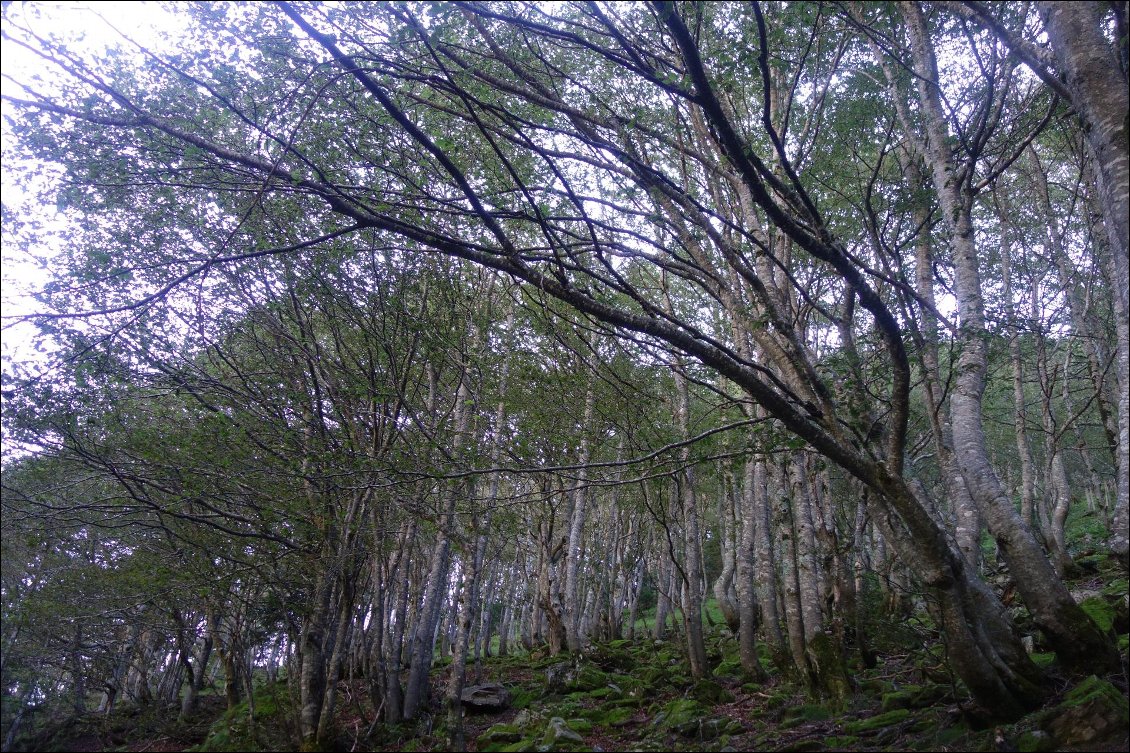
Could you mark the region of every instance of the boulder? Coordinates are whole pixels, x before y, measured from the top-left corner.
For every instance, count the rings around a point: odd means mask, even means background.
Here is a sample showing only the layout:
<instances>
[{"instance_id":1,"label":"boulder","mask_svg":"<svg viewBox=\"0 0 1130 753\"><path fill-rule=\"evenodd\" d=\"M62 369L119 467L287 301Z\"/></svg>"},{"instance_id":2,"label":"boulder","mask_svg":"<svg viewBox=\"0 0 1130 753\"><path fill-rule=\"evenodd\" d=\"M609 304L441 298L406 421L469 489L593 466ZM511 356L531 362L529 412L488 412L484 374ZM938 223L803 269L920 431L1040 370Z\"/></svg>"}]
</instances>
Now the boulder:
<instances>
[{"instance_id":1,"label":"boulder","mask_svg":"<svg viewBox=\"0 0 1130 753\"><path fill-rule=\"evenodd\" d=\"M576 692L587 692L606 686L610 681L610 676L598 668L584 662L578 656L570 660L556 663L546 667L546 680L545 693L549 695Z\"/></svg>"},{"instance_id":2,"label":"boulder","mask_svg":"<svg viewBox=\"0 0 1130 753\"><path fill-rule=\"evenodd\" d=\"M1041 726L1054 740L1059 747L1085 747L1089 749L1105 749L1113 745L1124 745L1128 737L1127 725L1130 721L1127 698L1108 681L1092 676L1082 682L1065 696L1064 701L1051 712L1045 716Z\"/></svg>"},{"instance_id":3,"label":"boulder","mask_svg":"<svg viewBox=\"0 0 1130 753\"><path fill-rule=\"evenodd\" d=\"M489 713L498 713L510 707L511 695L505 687L497 683L486 683L464 687L461 696L461 702L468 710Z\"/></svg>"},{"instance_id":4,"label":"boulder","mask_svg":"<svg viewBox=\"0 0 1130 753\"><path fill-rule=\"evenodd\" d=\"M571 748L583 743L583 739L580 734L573 730L562 717L553 717L549 721L542 736L538 751L552 751Z\"/></svg>"}]
</instances>

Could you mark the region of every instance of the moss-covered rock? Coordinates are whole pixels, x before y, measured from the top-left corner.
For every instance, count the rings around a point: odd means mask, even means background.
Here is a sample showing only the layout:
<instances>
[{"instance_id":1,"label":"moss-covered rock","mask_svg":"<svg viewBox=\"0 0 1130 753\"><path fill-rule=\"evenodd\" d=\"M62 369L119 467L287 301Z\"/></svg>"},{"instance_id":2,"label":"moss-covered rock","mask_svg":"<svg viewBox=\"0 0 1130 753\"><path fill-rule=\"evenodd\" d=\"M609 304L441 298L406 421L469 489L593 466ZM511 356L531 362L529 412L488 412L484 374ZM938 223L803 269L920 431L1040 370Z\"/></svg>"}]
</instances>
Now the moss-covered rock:
<instances>
[{"instance_id":1,"label":"moss-covered rock","mask_svg":"<svg viewBox=\"0 0 1130 753\"><path fill-rule=\"evenodd\" d=\"M786 705L793 701L795 693L788 690L779 690L769 694L764 703L764 706L769 709L775 709Z\"/></svg>"},{"instance_id":2,"label":"moss-covered rock","mask_svg":"<svg viewBox=\"0 0 1130 753\"><path fill-rule=\"evenodd\" d=\"M710 706L732 702L734 698L733 694L717 682L707 679L703 679L696 682L692 688L690 693L691 697L706 705Z\"/></svg>"},{"instance_id":3,"label":"moss-covered rock","mask_svg":"<svg viewBox=\"0 0 1130 753\"><path fill-rule=\"evenodd\" d=\"M638 676L642 684L646 687L658 688L663 687L668 684L668 679L670 675L668 668L661 666L649 666L640 671Z\"/></svg>"},{"instance_id":4,"label":"moss-covered rock","mask_svg":"<svg viewBox=\"0 0 1130 753\"><path fill-rule=\"evenodd\" d=\"M609 709L602 718L600 724L610 727L624 727L628 725L635 716L636 710L625 707L621 707L617 709Z\"/></svg>"},{"instance_id":5,"label":"moss-covered rock","mask_svg":"<svg viewBox=\"0 0 1130 753\"><path fill-rule=\"evenodd\" d=\"M837 736L829 736L824 738L824 742L827 747L831 749L836 749L849 748L858 744L860 737L853 735L839 735Z\"/></svg>"},{"instance_id":6,"label":"moss-covered rock","mask_svg":"<svg viewBox=\"0 0 1130 753\"><path fill-rule=\"evenodd\" d=\"M896 709L867 719L863 719L845 724L843 728L845 733L850 735L865 736L877 734L883 729L905 721L910 715L910 711L906 709Z\"/></svg>"},{"instance_id":7,"label":"moss-covered rock","mask_svg":"<svg viewBox=\"0 0 1130 753\"><path fill-rule=\"evenodd\" d=\"M614 672L629 672L638 665L639 661L630 649L631 641L620 640L605 644L594 649L589 656L591 662L605 671Z\"/></svg>"},{"instance_id":8,"label":"moss-covered rock","mask_svg":"<svg viewBox=\"0 0 1130 753\"><path fill-rule=\"evenodd\" d=\"M571 718L566 720L566 725L575 732L583 736L584 735L590 734L593 728L593 723L587 719L583 718Z\"/></svg>"},{"instance_id":9,"label":"moss-covered rock","mask_svg":"<svg viewBox=\"0 0 1130 753\"><path fill-rule=\"evenodd\" d=\"M743 668L739 659L730 659L728 658L719 663L714 669L713 674L715 677L726 678L742 678L746 676Z\"/></svg>"},{"instance_id":10,"label":"moss-covered rock","mask_svg":"<svg viewBox=\"0 0 1130 753\"><path fill-rule=\"evenodd\" d=\"M1089 615L1104 633L1110 633L1113 628L1115 617L1115 607L1104 598L1100 596L1093 596L1082 600L1079 604L1080 608Z\"/></svg>"},{"instance_id":11,"label":"moss-covered rock","mask_svg":"<svg viewBox=\"0 0 1130 753\"><path fill-rule=\"evenodd\" d=\"M538 750L545 751L574 750L583 745L583 737L572 729L562 717L553 717L548 722L540 739Z\"/></svg>"},{"instance_id":12,"label":"moss-covered rock","mask_svg":"<svg viewBox=\"0 0 1130 753\"><path fill-rule=\"evenodd\" d=\"M1058 707L1043 717L1041 728L1050 734L1058 746L1084 746L1097 748L1125 742L1128 736L1127 726L1130 721L1130 711L1127 699L1108 681L1091 676L1070 691Z\"/></svg>"},{"instance_id":13,"label":"moss-covered rock","mask_svg":"<svg viewBox=\"0 0 1130 753\"><path fill-rule=\"evenodd\" d=\"M943 700L949 693L948 689L942 686L933 684L921 685L909 685L900 690L883 694L881 706L883 712L899 709L917 709L929 707Z\"/></svg>"},{"instance_id":14,"label":"moss-covered rock","mask_svg":"<svg viewBox=\"0 0 1130 753\"><path fill-rule=\"evenodd\" d=\"M702 742L714 740L725 735L734 734L743 730L741 724L727 717L709 717L707 708L694 699L680 699L668 703L652 721L652 728L668 730L682 737Z\"/></svg>"},{"instance_id":15,"label":"moss-covered rock","mask_svg":"<svg viewBox=\"0 0 1130 753\"><path fill-rule=\"evenodd\" d=\"M881 696L895 690L894 685L888 680L876 678L866 678L860 682L860 689L866 693L877 696Z\"/></svg>"},{"instance_id":16,"label":"moss-covered rock","mask_svg":"<svg viewBox=\"0 0 1130 753\"><path fill-rule=\"evenodd\" d=\"M1017 738L1017 747L1020 753L1049 753L1056 750L1056 744L1054 739L1049 734L1042 730L1025 731Z\"/></svg>"},{"instance_id":17,"label":"moss-covered rock","mask_svg":"<svg viewBox=\"0 0 1130 753\"><path fill-rule=\"evenodd\" d=\"M597 667L585 661L579 657L574 657L568 660L555 663L545 668L546 674L546 679L544 691L546 695L564 694L580 692L587 692L606 686L610 681L609 675Z\"/></svg>"},{"instance_id":18,"label":"moss-covered rock","mask_svg":"<svg viewBox=\"0 0 1130 753\"><path fill-rule=\"evenodd\" d=\"M512 743L521 740L523 736L521 729L517 726L513 724L494 724L476 739L480 750L484 749L484 746L501 743Z\"/></svg>"},{"instance_id":19,"label":"moss-covered rock","mask_svg":"<svg viewBox=\"0 0 1130 753\"><path fill-rule=\"evenodd\" d=\"M808 722L829 720L832 716L832 712L828 707L820 704L804 704L786 709L783 715L779 726L785 730Z\"/></svg>"}]
</instances>

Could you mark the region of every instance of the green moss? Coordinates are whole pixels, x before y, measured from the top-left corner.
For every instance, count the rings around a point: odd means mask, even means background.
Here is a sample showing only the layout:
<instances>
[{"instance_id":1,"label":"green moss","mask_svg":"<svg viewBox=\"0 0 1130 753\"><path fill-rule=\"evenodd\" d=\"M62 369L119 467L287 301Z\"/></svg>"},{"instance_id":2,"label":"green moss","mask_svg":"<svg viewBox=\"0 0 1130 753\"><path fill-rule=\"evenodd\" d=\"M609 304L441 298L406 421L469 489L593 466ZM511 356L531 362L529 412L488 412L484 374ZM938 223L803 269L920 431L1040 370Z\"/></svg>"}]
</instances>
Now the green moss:
<instances>
[{"instance_id":1,"label":"green moss","mask_svg":"<svg viewBox=\"0 0 1130 753\"><path fill-rule=\"evenodd\" d=\"M1053 664L1056 657L1054 653L1050 652L1037 652L1030 655L1030 659L1038 666L1042 668L1047 668Z\"/></svg>"},{"instance_id":2,"label":"green moss","mask_svg":"<svg viewBox=\"0 0 1130 753\"><path fill-rule=\"evenodd\" d=\"M704 679L696 682L691 690L690 696L702 703L711 706L723 703L728 703L734 701L734 696L717 682L710 680Z\"/></svg>"},{"instance_id":3,"label":"green moss","mask_svg":"<svg viewBox=\"0 0 1130 753\"><path fill-rule=\"evenodd\" d=\"M591 720L592 724L607 727L616 727L625 725L636 713L636 708L624 706L610 708L602 707L587 710L582 714L586 719Z\"/></svg>"},{"instance_id":4,"label":"green moss","mask_svg":"<svg viewBox=\"0 0 1130 753\"><path fill-rule=\"evenodd\" d=\"M714 675L718 677L742 677L745 673L740 661L736 659L727 659L720 663L714 670Z\"/></svg>"},{"instance_id":5,"label":"green moss","mask_svg":"<svg viewBox=\"0 0 1130 753\"><path fill-rule=\"evenodd\" d=\"M641 671L639 677L644 686L657 687L661 687L668 683L669 671L664 667L648 667Z\"/></svg>"},{"instance_id":6,"label":"green moss","mask_svg":"<svg viewBox=\"0 0 1130 753\"><path fill-rule=\"evenodd\" d=\"M964 726L959 724L954 726L942 728L933 736L933 742L937 743L933 747L934 750L949 748L959 750L963 747L953 745L967 735L968 731ZM972 749L968 747L964 749Z\"/></svg>"},{"instance_id":7,"label":"green moss","mask_svg":"<svg viewBox=\"0 0 1130 753\"><path fill-rule=\"evenodd\" d=\"M826 706L818 704L804 704L799 706L795 706L786 710L779 726L786 729L798 726L806 722L827 720L832 717L832 713Z\"/></svg>"},{"instance_id":8,"label":"green moss","mask_svg":"<svg viewBox=\"0 0 1130 753\"><path fill-rule=\"evenodd\" d=\"M540 691L537 691L524 688L518 688L512 691L511 700L511 707L518 709L523 709L528 707L540 695Z\"/></svg>"},{"instance_id":9,"label":"green moss","mask_svg":"<svg viewBox=\"0 0 1130 753\"><path fill-rule=\"evenodd\" d=\"M652 726L665 728L684 736L693 736L697 734L702 721L708 717L708 710L700 703L692 699L678 699L667 704L659 714L652 720Z\"/></svg>"},{"instance_id":10,"label":"green moss","mask_svg":"<svg viewBox=\"0 0 1130 753\"><path fill-rule=\"evenodd\" d=\"M1126 597L1130 592L1130 581L1126 577L1113 579L1103 587L1102 592L1106 597L1117 598Z\"/></svg>"},{"instance_id":11,"label":"green moss","mask_svg":"<svg viewBox=\"0 0 1130 753\"><path fill-rule=\"evenodd\" d=\"M765 706L770 709L778 708L791 702L795 696L795 693L790 691L777 691L769 695L765 702Z\"/></svg>"},{"instance_id":12,"label":"green moss","mask_svg":"<svg viewBox=\"0 0 1130 753\"><path fill-rule=\"evenodd\" d=\"M476 739L480 750L485 750L485 746L512 743L521 740L523 736L521 730L516 726L512 724L495 724L489 728L481 735Z\"/></svg>"},{"instance_id":13,"label":"green moss","mask_svg":"<svg viewBox=\"0 0 1130 753\"><path fill-rule=\"evenodd\" d=\"M1104 700L1109 702L1113 707L1125 709L1127 704L1126 698L1109 682L1092 675L1084 680L1066 694L1062 706L1076 706L1093 701ZM1126 714L1130 717L1130 711Z\"/></svg>"},{"instance_id":14,"label":"green moss","mask_svg":"<svg viewBox=\"0 0 1130 753\"><path fill-rule=\"evenodd\" d=\"M844 731L849 734L860 735L876 732L882 729L904 721L909 717L910 711L906 709L896 709L870 718L844 724Z\"/></svg>"},{"instance_id":15,"label":"green moss","mask_svg":"<svg viewBox=\"0 0 1130 753\"><path fill-rule=\"evenodd\" d=\"M908 709L913 707L913 694L908 690L901 690L883 694L881 704L882 711L890 711L896 709Z\"/></svg>"},{"instance_id":16,"label":"green moss","mask_svg":"<svg viewBox=\"0 0 1130 753\"><path fill-rule=\"evenodd\" d=\"M881 696L890 692L894 692L894 686L890 681L882 679L873 678L869 678L861 681L860 686L864 692L878 696Z\"/></svg>"},{"instance_id":17,"label":"green moss","mask_svg":"<svg viewBox=\"0 0 1130 753\"><path fill-rule=\"evenodd\" d=\"M850 748L859 742L860 738L854 735L842 735L838 736L832 736L824 738L824 743L829 749Z\"/></svg>"},{"instance_id":18,"label":"green moss","mask_svg":"<svg viewBox=\"0 0 1130 753\"><path fill-rule=\"evenodd\" d=\"M1039 730L1022 732L1017 741L1017 749L1022 753L1049 753L1056 750L1056 744L1054 739L1045 732Z\"/></svg>"},{"instance_id":19,"label":"green moss","mask_svg":"<svg viewBox=\"0 0 1130 753\"><path fill-rule=\"evenodd\" d=\"M908 685L900 690L883 694L881 706L883 711L889 711L902 708L909 709L917 709L929 707L943 700L950 693L945 687L933 684L925 685Z\"/></svg>"},{"instance_id":20,"label":"green moss","mask_svg":"<svg viewBox=\"0 0 1130 753\"><path fill-rule=\"evenodd\" d=\"M568 728L579 734L584 735L591 733L593 727L593 723L587 719L583 718L571 718L566 720L566 724Z\"/></svg>"},{"instance_id":21,"label":"green moss","mask_svg":"<svg viewBox=\"0 0 1130 753\"><path fill-rule=\"evenodd\" d=\"M1098 626L1102 632L1108 633L1112 630L1116 613L1114 607L1101 597L1096 596L1085 599L1079 603L1080 608L1090 616Z\"/></svg>"}]
</instances>

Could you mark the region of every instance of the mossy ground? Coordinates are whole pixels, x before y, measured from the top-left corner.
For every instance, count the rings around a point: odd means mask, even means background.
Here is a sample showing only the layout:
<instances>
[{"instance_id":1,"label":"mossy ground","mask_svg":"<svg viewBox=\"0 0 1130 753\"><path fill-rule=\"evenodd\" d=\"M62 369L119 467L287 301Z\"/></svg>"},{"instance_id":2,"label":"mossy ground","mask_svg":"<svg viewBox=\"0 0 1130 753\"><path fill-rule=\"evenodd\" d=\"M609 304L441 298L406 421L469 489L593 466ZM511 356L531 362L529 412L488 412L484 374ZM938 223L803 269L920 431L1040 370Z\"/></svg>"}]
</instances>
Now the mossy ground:
<instances>
[{"instance_id":1,"label":"mossy ground","mask_svg":"<svg viewBox=\"0 0 1130 753\"><path fill-rule=\"evenodd\" d=\"M872 669L864 668L858 654L845 657L849 687L844 697L814 697L807 683L774 670L767 652L762 658L772 674L766 682L755 682L742 671L735 638L716 620L707 637L715 672L709 679L693 681L676 634L663 643L646 638L601 643L578 658L550 657L540 653L489 658L469 666L469 682L501 681L512 692L512 708L498 715L468 715L464 724L468 751L593 750L830 750L1048 750L1054 743L1045 731L1047 717L1066 702L1088 692L1089 685L1058 677L1053 654L1038 653L1033 657L1056 681L1046 708L1008 726L990 724L946 668L944 645L928 617L916 612L896 618L875 609L868 627L880 660ZM246 702L229 712L224 708L222 694L203 695L199 714L184 722L176 722L176 710L123 708L108 716L89 716L60 723L15 749L169 751L294 750L294 726L285 683L261 684L254 700L254 721ZM334 750L441 751L450 747L437 697L429 714L413 724L372 725L373 712L362 680L339 686ZM1125 576L1113 571L1098 579L1095 568L1110 567L1100 559L1086 570L1089 609L1111 633L1119 633L1125 667L1127 650L1126 621L1118 609L1126 600ZM565 661L576 670L566 683L550 687L546 672ZM449 665L441 662L434 672L435 688L445 685ZM1114 741L1099 750L1125 750L1126 741ZM1125 676L1113 680L1125 702Z\"/></svg>"}]
</instances>

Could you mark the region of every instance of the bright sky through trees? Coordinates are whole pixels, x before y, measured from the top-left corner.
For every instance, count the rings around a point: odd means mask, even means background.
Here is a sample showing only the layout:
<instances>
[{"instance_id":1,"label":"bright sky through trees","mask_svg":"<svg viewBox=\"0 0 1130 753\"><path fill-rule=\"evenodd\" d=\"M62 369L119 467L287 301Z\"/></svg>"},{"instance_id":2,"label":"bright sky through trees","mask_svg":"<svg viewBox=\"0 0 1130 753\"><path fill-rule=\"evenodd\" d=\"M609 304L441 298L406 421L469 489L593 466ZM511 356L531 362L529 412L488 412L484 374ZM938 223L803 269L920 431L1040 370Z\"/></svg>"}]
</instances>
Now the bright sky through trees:
<instances>
[{"instance_id":1,"label":"bright sky through trees","mask_svg":"<svg viewBox=\"0 0 1130 753\"><path fill-rule=\"evenodd\" d=\"M166 7L155 3L110 1L97 3L5 3L4 22L26 26L32 33L50 36L63 44L70 53L80 57L104 57L111 48L126 59L137 59L141 54L134 43L159 50L163 39L184 21ZM50 337L40 337L36 326L24 320L27 315L44 312L44 308L33 296L47 281L56 247L52 242L24 245L6 231L0 251L0 313L2 324L0 354L5 374L12 368L30 374L49 366L49 354L56 351ZM9 149L11 107L6 100L0 105L4 159L0 180L4 212L17 214L22 221L47 224L57 241L70 232L67 215L58 213L52 205L35 200L38 195L47 190L50 179L42 174L43 164L26 165L10 160ZM37 53L5 37L1 59L0 91L6 96L26 96L27 89L44 93L55 91L62 81Z\"/></svg>"}]
</instances>

